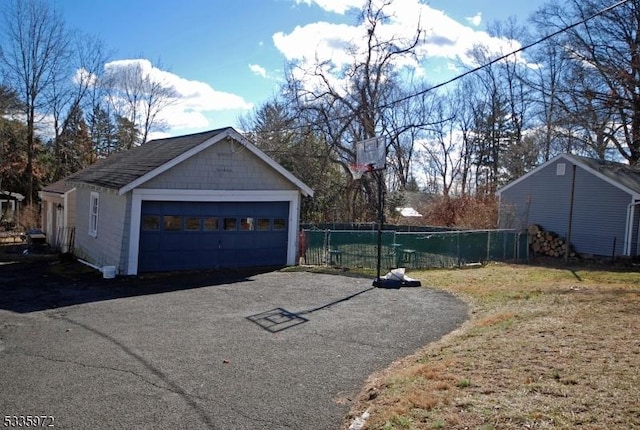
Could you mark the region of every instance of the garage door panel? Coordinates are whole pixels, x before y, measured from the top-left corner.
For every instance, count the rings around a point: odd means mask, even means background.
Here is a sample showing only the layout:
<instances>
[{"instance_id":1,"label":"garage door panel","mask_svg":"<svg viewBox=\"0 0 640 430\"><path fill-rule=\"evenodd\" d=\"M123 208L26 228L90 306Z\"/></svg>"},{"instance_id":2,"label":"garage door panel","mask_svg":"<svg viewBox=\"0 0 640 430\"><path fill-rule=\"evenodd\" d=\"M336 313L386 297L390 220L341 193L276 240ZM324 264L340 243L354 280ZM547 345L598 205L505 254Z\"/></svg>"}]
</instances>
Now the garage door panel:
<instances>
[{"instance_id":1,"label":"garage door panel","mask_svg":"<svg viewBox=\"0 0 640 430\"><path fill-rule=\"evenodd\" d=\"M151 202L143 201L139 256L139 271L183 270L191 269L226 268L285 265L287 260L288 231L286 225L288 219L289 202ZM232 229L225 231L225 224Z\"/></svg>"},{"instance_id":2,"label":"garage door panel","mask_svg":"<svg viewBox=\"0 0 640 430\"><path fill-rule=\"evenodd\" d=\"M185 251L193 249L197 249L198 243L196 236L190 233L176 233L173 232L169 233L164 233L160 246L162 249L173 250L183 250Z\"/></svg>"},{"instance_id":3,"label":"garage door panel","mask_svg":"<svg viewBox=\"0 0 640 430\"><path fill-rule=\"evenodd\" d=\"M146 249L151 250L160 248L161 241L162 239L160 234L147 233L143 238L141 235L141 241L140 246L145 248ZM144 240L144 243L141 242Z\"/></svg>"},{"instance_id":4,"label":"garage door panel","mask_svg":"<svg viewBox=\"0 0 640 430\"><path fill-rule=\"evenodd\" d=\"M283 258L286 259L286 248L260 248L252 250L252 257L260 261L264 261L266 266L278 264L277 262L282 260Z\"/></svg>"}]
</instances>

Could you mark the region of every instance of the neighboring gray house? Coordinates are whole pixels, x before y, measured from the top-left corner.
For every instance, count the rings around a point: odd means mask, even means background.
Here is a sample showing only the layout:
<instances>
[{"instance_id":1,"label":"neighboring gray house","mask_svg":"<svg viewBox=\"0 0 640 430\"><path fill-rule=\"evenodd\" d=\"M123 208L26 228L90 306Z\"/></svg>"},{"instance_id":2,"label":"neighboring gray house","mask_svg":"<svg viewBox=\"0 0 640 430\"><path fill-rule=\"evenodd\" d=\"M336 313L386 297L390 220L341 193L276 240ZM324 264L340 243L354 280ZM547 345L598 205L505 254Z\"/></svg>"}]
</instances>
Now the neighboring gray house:
<instances>
[{"instance_id":1,"label":"neighboring gray house","mask_svg":"<svg viewBox=\"0 0 640 430\"><path fill-rule=\"evenodd\" d=\"M72 251L75 227L75 219L76 201L75 188L64 180L60 180L45 187L38 193L41 200L41 222L42 230L45 234L47 243L53 248L65 253Z\"/></svg>"},{"instance_id":2,"label":"neighboring gray house","mask_svg":"<svg viewBox=\"0 0 640 430\"><path fill-rule=\"evenodd\" d=\"M77 212L74 254L97 267L115 266L117 273L130 275L148 271L155 271L288 265L295 264L301 195L313 196L312 190L232 128L224 128L200 133L150 141L123 153L117 153L68 178L67 182L76 188Z\"/></svg>"},{"instance_id":3,"label":"neighboring gray house","mask_svg":"<svg viewBox=\"0 0 640 430\"><path fill-rule=\"evenodd\" d=\"M565 154L558 156L498 190L500 205L499 223L501 228L525 228L532 224L538 224L545 230L554 232L570 241L578 253L606 256L616 255L635 256L640 255L640 170L621 163L607 162L589 158Z\"/></svg>"},{"instance_id":4,"label":"neighboring gray house","mask_svg":"<svg viewBox=\"0 0 640 430\"><path fill-rule=\"evenodd\" d=\"M18 213L19 213L20 206L25 197L24 195L14 192L0 190L0 221L14 222Z\"/></svg>"}]
</instances>

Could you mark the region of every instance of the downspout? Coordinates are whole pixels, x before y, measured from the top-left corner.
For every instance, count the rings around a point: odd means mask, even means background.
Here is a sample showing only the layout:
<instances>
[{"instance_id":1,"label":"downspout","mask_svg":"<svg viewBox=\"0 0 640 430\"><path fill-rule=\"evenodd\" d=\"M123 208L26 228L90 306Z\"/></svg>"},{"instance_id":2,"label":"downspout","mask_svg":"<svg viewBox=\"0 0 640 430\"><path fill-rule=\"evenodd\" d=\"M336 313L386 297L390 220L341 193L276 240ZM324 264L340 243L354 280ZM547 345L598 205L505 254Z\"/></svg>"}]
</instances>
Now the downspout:
<instances>
[{"instance_id":1,"label":"downspout","mask_svg":"<svg viewBox=\"0 0 640 430\"><path fill-rule=\"evenodd\" d=\"M77 261L91 268L101 272L104 270L100 267L85 260L78 258Z\"/></svg>"},{"instance_id":2,"label":"downspout","mask_svg":"<svg viewBox=\"0 0 640 430\"><path fill-rule=\"evenodd\" d=\"M634 218L635 206L640 206L640 200L634 201L636 202L628 204L627 215L627 222L625 236L625 256L631 256L631 252L633 235L634 224L633 226ZM638 234L640 238L640 230Z\"/></svg>"}]
</instances>

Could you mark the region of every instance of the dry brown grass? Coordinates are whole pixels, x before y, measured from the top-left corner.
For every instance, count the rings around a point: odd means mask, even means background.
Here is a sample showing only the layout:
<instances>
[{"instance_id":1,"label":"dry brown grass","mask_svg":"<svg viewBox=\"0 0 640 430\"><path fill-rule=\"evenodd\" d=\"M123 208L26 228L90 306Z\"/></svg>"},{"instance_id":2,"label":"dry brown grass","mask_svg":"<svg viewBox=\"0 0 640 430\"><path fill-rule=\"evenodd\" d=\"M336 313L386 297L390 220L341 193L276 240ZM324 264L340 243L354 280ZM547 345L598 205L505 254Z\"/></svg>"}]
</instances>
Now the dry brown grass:
<instances>
[{"instance_id":1,"label":"dry brown grass","mask_svg":"<svg viewBox=\"0 0 640 430\"><path fill-rule=\"evenodd\" d=\"M428 286L448 290L461 297L471 305L471 319L457 331L372 377L352 411L353 417L368 409L371 415L365 428L372 429L627 429L640 428L640 273L589 269L552 269L539 267L493 264L475 270L439 270L410 273Z\"/></svg>"}]
</instances>

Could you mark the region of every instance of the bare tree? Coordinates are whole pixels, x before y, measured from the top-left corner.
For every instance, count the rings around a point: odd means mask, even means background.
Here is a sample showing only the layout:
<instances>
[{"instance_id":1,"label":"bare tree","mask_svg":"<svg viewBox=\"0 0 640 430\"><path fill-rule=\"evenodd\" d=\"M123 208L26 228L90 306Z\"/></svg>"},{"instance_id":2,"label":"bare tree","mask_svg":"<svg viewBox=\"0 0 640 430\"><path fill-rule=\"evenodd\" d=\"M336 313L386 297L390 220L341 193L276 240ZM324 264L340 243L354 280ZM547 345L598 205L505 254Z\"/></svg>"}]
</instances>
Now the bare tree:
<instances>
[{"instance_id":1,"label":"bare tree","mask_svg":"<svg viewBox=\"0 0 640 430\"><path fill-rule=\"evenodd\" d=\"M55 162L55 171L53 179L57 180L68 174L74 172L68 169L69 162L65 160L64 154L77 152L77 148L64 148L65 145L74 144L73 140L68 139L69 129L76 127L79 121L78 114L82 112L84 106L92 104L86 102L96 85L99 75L106 60L105 48L102 41L89 35L75 33L73 37L69 52L69 56L66 61L68 65L63 75L49 86L45 92L50 107L54 130L53 147ZM76 168L86 167L86 163L94 159L93 154L80 154L80 159L87 162L78 164ZM92 152L92 148L86 146L83 141L81 148ZM61 139L62 133L66 133L66 137Z\"/></svg>"},{"instance_id":2,"label":"bare tree","mask_svg":"<svg viewBox=\"0 0 640 430\"><path fill-rule=\"evenodd\" d=\"M433 107L437 105L438 96L434 90L425 92L418 86L405 87L395 87L391 97L396 100L403 100L393 104L393 109L386 110L381 117L381 128L388 139L388 169L389 173L387 181L391 191L404 190L408 187L413 178L412 167L419 141L423 139L433 125L437 127L438 120L442 122L442 118L435 116L433 111L438 111Z\"/></svg>"},{"instance_id":3,"label":"bare tree","mask_svg":"<svg viewBox=\"0 0 640 430\"><path fill-rule=\"evenodd\" d=\"M107 91L111 106L117 115L125 118L136 127L139 133L139 140L124 148L129 150L132 145L146 142L150 132L164 129L165 125L157 115L177 100L177 91L158 73L153 72L158 70L147 60L130 60L110 65L103 78L101 84Z\"/></svg>"},{"instance_id":4,"label":"bare tree","mask_svg":"<svg viewBox=\"0 0 640 430\"><path fill-rule=\"evenodd\" d=\"M544 15L547 29L561 28L573 22L584 20L584 24L572 28L566 32L566 37L558 41L572 64L572 71L567 77L565 88L572 105L567 105L567 111L576 113L583 121L588 113L596 120L589 128L580 127L582 134L595 135L596 148L615 147L616 157L625 159L632 165L640 165L640 94L637 90L640 86L640 0L629 0L611 9L611 2L607 0L569 0L560 7L548 5L539 12ZM588 82L588 86L573 86L581 81ZM606 121L608 126L602 127Z\"/></svg>"},{"instance_id":5,"label":"bare tree","mask_svg":"<svg viewBox=\"0 0 640 430\"><path fill-rule=\"evenodd\" d=\"M560 34L535 46L529 53L529 57L538 67L530 71L527 78L527 83L531 90L530 99L533 105L532 116L532 123L534 130L531 137L537 141L536 145L539 149L541 161L547 161L559 153L571 152L572 148L571 138L567 139L567 131L572 127L568 124L567 117L570 113L562 99L564 78L570 66L570 61L564 48L566 44L566 37ZM543 37L551 30L546 15L560 6L557 4L548 4L544 13L540 12L532 15L530 21L538 32L533 38Z\"/></svg>"},{"instance_id":6,"label":"bare tree","mask_svg":"<svg viewBox=\"0 0 640 430\"><path fill-rule=\"evenodd\" d=\"M295 113L284 100L277 98L268 101L240 120L241 129L248 130L248 134L258 147L314 190L314 199L303 199L301 207L301 218L307 222L322 222L335 221L337 209L345 206L346 200L343 190L346 182L345 176L341 174L340 165L333 162L326 150L326 145L321 134L317 134L301 123Z\"/></svg>"},{"instance_id":7,"label":"bare tree","mask_svg":"<svg viewBox=\"0 0 640 430\"><path fill-rule=\"evenodd\" d=\"M25 169L27 180L26 192L28 204L34 200L34 186L35 128L38 121L50 108L46 102L45 91L58 81L66 66L65 60L68 56L70 39L62 18L45 0L13 0L4 11L4 23L5 41L0 52L0 62L6 81L16 92L23 103L27 129L27 161Z\"/></svg>"},{"instance_id":8,"label":"bare tree","mask_svg":"<svg viewBox=\"0 0 640 430\"><path fill-rule=\"evenodd\" d=\"M304 64L292 64L288 80L288 93L292 96L301 116L311 123L317 125L317 131L322 133L327 144L326 150L335 162L341 165L345 174L349 177L349 165L355 163L356 154L355 147L356 142L385 133L383 119L395 106L383 106L389 101L393 91L399 84L395 71L399 60L411 56L420 39L421 30L417 28L413 38L383 35L382 24L389 18L385 12L390 4L389 0L381 2L368 0L363 9L361 18L364 42L354 40L349 49L353 61L341 68L330 60L319 60L310 67ZM361 179L353 181L347 191L351 196L352 207L351 220L374 216L377 206L376 186L373 179L366 174ZM368 214L357 213L356 208L363 202ZM398 149L402 148L401 140L393 138L391 142L399 144ZM305 79L312 79L315 85L305 85ZM405 128L395 124L396 131Z\"/></svg>"},{"instance_id":9,"label":"bare tree","mask_svg":"<svg viewBox=\"0 0 640 430\"><path fill-rule=\"evenodd\" d=\"M502 91L505 95L506 113L506 136L502 136L506 141L500 163L501 173L498 181L503 184L522 175L536 165L538 160L536 152L528 149L533 142L530 138L525 140L525 130L529 129L532 124L530 120L531 114L531 105L530 88L527 84L532 68L518 55L509 55L497 65ZM495 22L490 29L492 36L511 41L522 41L528 38L527 30L522 26L518 24L514 17L512 17L503 22ZM510 53L520 46L520 42L508 44ZM509 53L501 52L501 56Z\"/></svg>"},{"instance_id":10,"label":"bare tree","mask_svg":"<svg viewBox=\"0 0 640 430\"><path fill-rule=\"evenodd\" d=\"M456 128L460 134L459 151L460 166L459 185L461 195L465 195L471 192L472 169L474 160L475 134L474 127L475 122L474 111L469 100L473 100L473 88L470 80L463 80L449 95L450 104L457 106L453 120Z\"/></svg>"},{"instance_id":11,"label":"bare tree","mask_svg":"<svg viewBox=\"0 0 640 430\"><path fill-rule=\"evenodd\" d=\"M458 138L455 121L457 104L451 103L451 99L444 95L434 100L434 124L426 134L426 138L422 142L422 147L424 152L425 158L423 162L429 166L428 171L435 173L438 176L437 181L441 190L443 195L448 196L452 190L453 184L458 180L462 159L458 157L460 142Z\"/></svg>"}]
</instances>

